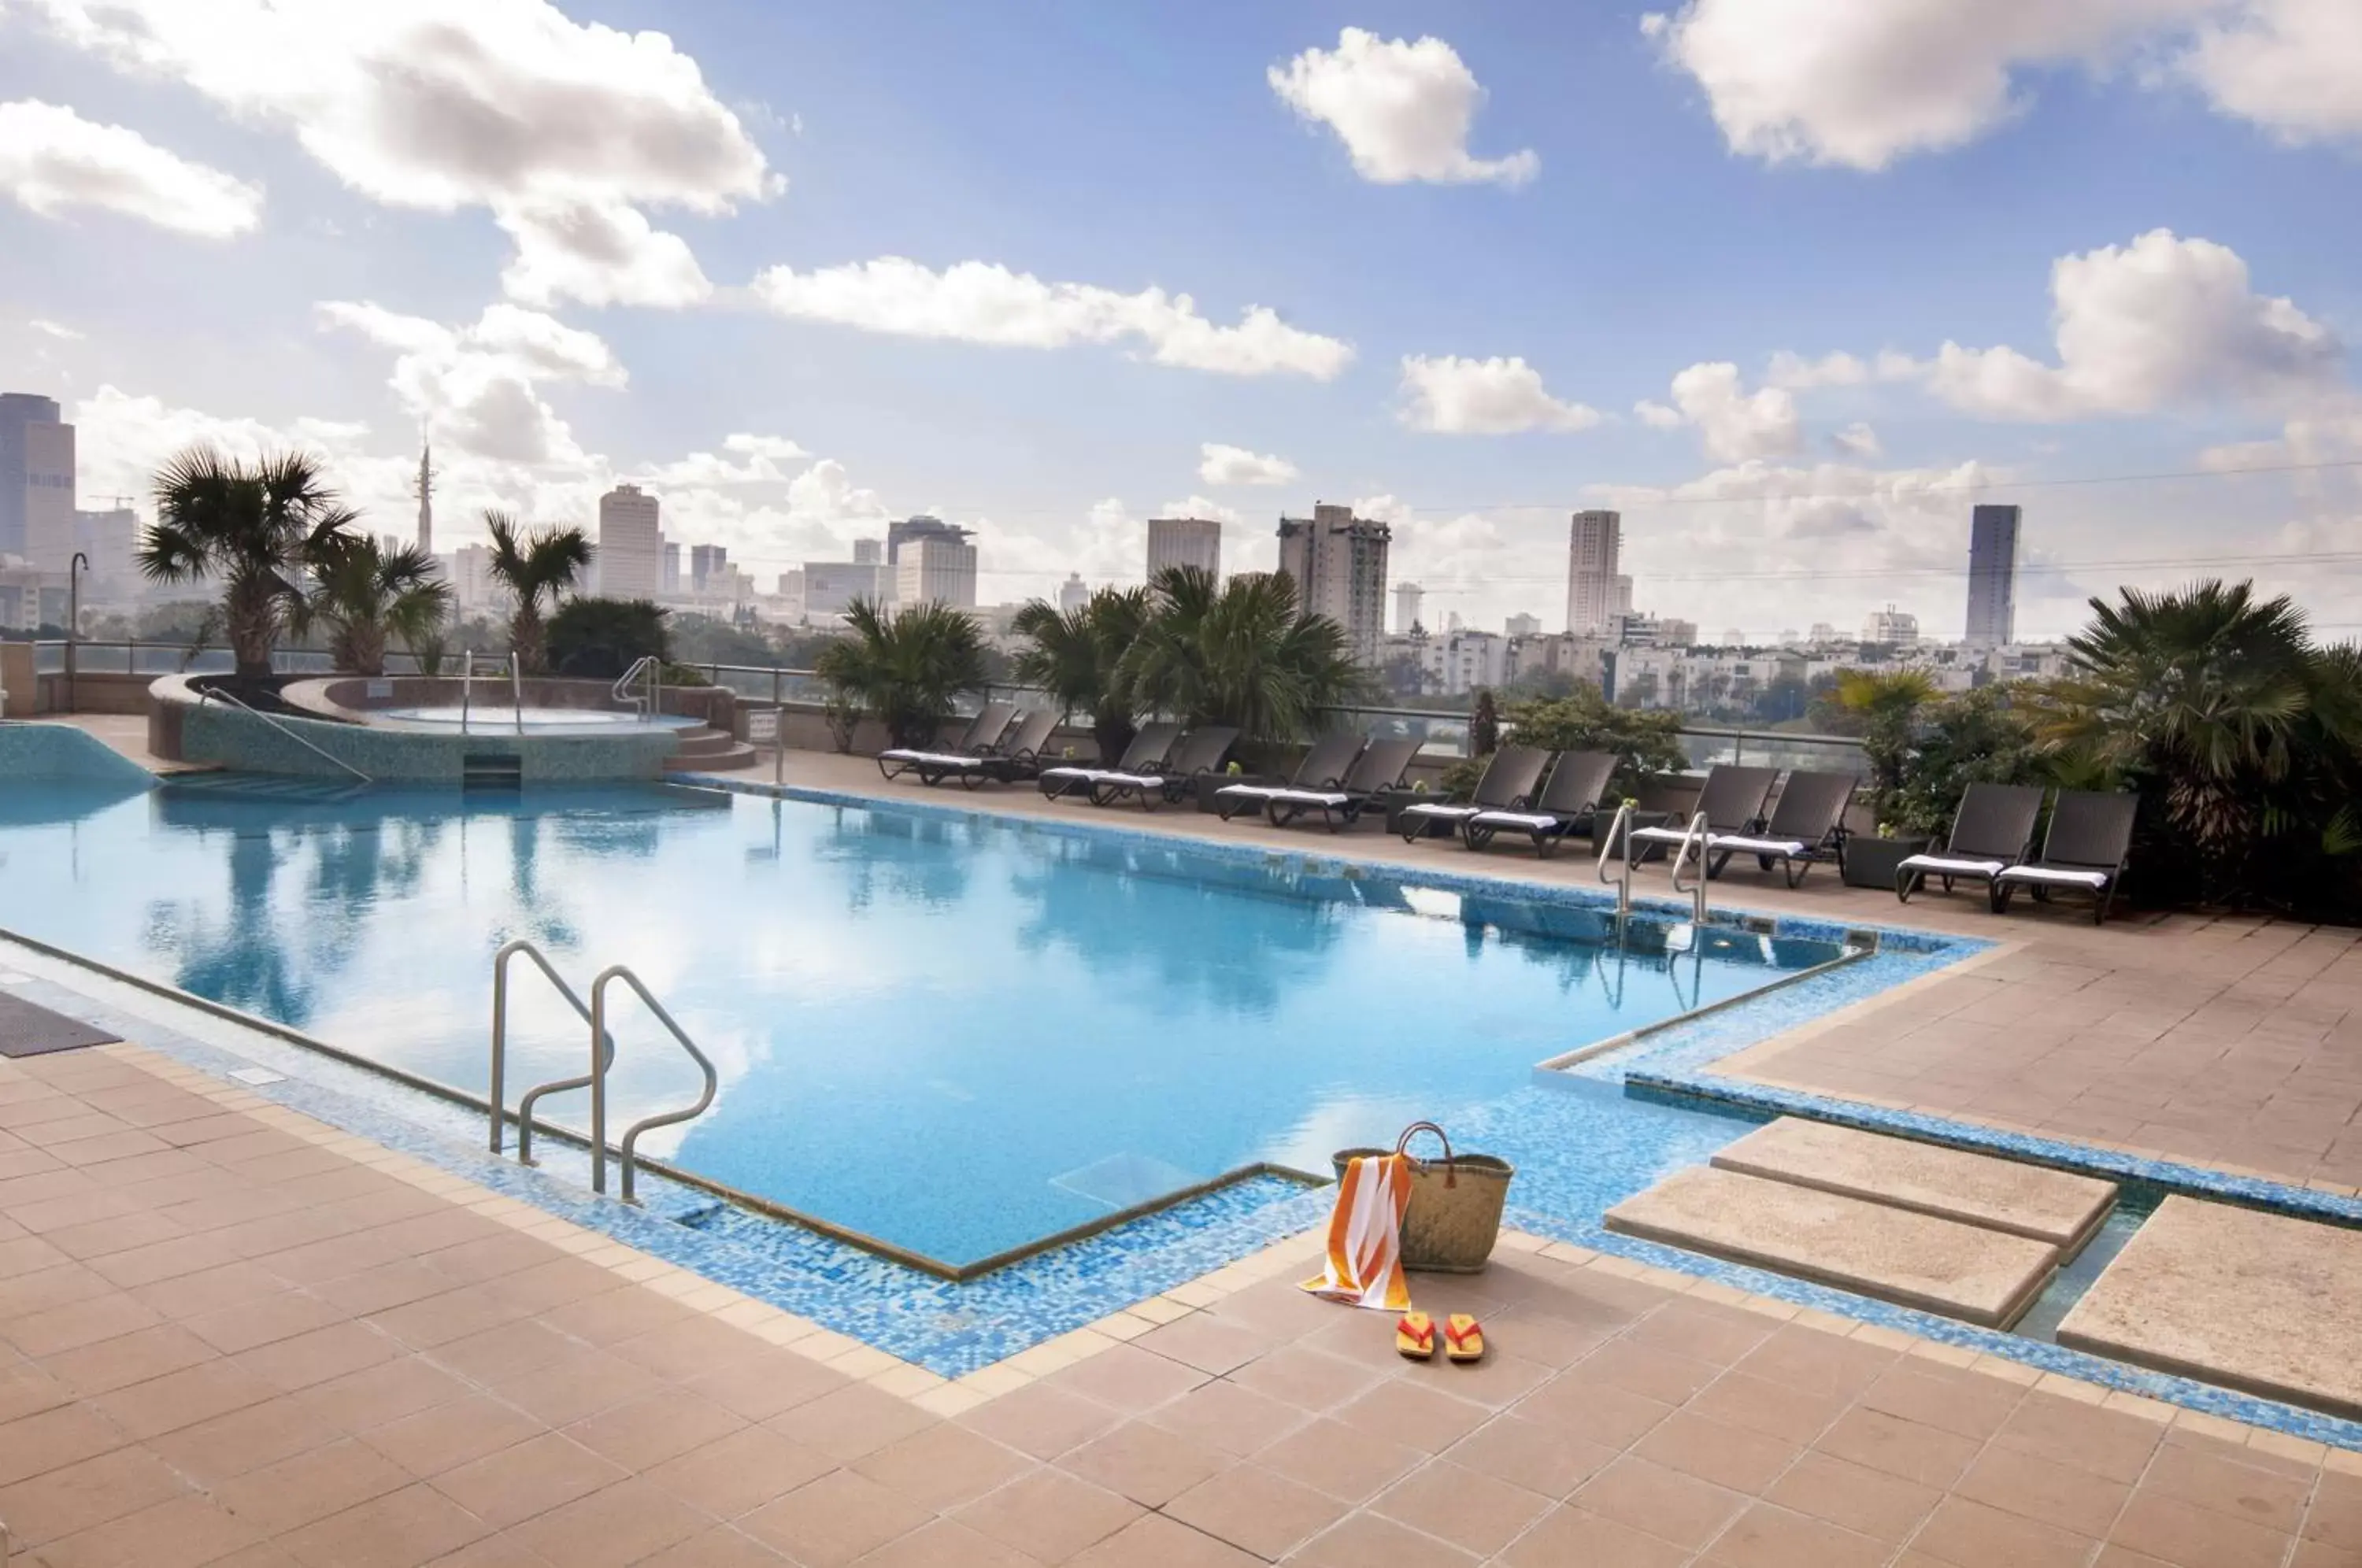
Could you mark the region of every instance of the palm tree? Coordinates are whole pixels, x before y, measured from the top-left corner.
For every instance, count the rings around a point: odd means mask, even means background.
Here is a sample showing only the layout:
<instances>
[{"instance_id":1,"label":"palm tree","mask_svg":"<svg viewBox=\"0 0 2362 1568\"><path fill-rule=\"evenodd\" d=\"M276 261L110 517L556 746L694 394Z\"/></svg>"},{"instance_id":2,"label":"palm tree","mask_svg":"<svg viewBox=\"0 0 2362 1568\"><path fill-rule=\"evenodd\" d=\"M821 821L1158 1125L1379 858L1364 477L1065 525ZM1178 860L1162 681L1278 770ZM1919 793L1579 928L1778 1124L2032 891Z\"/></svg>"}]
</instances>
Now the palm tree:
<instances>
[{"instance_id":1,"label":"palm tree","mask_svg":"<svg viewBox=\"0 0 2362 1568\"><path fill-rule=\"evenodd\" d=\"M448 614L452 596L429 553L413 545L388 550L365 535L317 572L317 582L306 606L306 617L325 622L330 631L330 647L337 668L370 676L382 675L388 639L398 638L414 649L436 636Z\"/></svg>"},{"instance_id":2,"label":"palm tree","mask_svg":"<svg viewBox=\"0 0 2362 1568\"><path fill-rule=\"evenodd\" d=\"M1153 603L1146 589L1119 589L1103 587L1073 612L1063 612L1038 598L1023 606L1012 620L1011 630L1031 639L1032 646L1016 655L1010 669L1016 681L1043 689L1058 701L1069 718L1077 709L1089 712L1099 756L1117 758L1128 748L1135 732L1135 718L1122 667L1123 658L1150 617Z\"/></svg>"},{"instance_id":3,"label":"palm tree","mask_svg":"<svg viewBox=\"0 0 2362 1568\"><path fill-rule=\"evenodd\" d=\"M855 599L844 613L852 637L830 644L815 660L814 672L843 696L857 699L867 711L884 722L896 745L929 746L960 693L981 690L986 683L985 646L976 621L966 613L934 601L890 611L874 600Z\"/></svg>"},{"instance_id":4,"label":"palm tree","mask_svg":"<svg viewBox=\"0 0 2362 1568\"><path fill-rule=\"evenodd\" d=\"M307 579L351 547L355 539L347 530L359 517L325 484L317 460L304 453L266 454L250 465L209 447L191 447L169 461L154 477L157 519L144 534L136 558L142 575L152 581L172 584L207 577L222 583L224 621L241 682L266 680L272 672L272 651L282 630L305 613Z\"/></svg>"},{"instance_id":5,"label":"palm tree","mask_svg":"<svg viewBox=\"0 0 2362 1568\"><path fill-rule=\"evenodd\" d=\"M1352 660L1345 632L1334 620L1302 610L1292 580L1284 574L1242 574L1218 588L1210 572L1182 566L1161 570L1152 583L1154 611L1123 661L1124 675L1138 710L1159 712L1189 723L1236 725L1249 740L1285 742L1318 729L1322 709L1348 704L1369 690L1370 676Z\"/></svg>"},{"instance_id":6,"label":"palm tree","mask_svg":"<svg viewBox=\"0 0 2362 1568\"><path fill-rule=\"evenodd\" d=\"M1847 668L1836 672L1835 701L1838 708L1860 723L1865 756L1871 769L1870 807L1883 823L1902 790L1919 711L1937 695L1938 688L1930 674L1920 669L1869 670Z\"/></svg>"},{"instance_id":7,"label":"palm tree","mask_svg":"<svg viewBox=\"0 0 2362 1568\"><path fill-rule=\"evenodd\" d=\"M582 529L552 527L524 531L511 515L495 510L483 513L491 542L491 574L512 594L511 646L525 673L543 673L546 663L545 600L550 610L574 584L593 556L593 547Z\"/></svg>"}]
</instances>

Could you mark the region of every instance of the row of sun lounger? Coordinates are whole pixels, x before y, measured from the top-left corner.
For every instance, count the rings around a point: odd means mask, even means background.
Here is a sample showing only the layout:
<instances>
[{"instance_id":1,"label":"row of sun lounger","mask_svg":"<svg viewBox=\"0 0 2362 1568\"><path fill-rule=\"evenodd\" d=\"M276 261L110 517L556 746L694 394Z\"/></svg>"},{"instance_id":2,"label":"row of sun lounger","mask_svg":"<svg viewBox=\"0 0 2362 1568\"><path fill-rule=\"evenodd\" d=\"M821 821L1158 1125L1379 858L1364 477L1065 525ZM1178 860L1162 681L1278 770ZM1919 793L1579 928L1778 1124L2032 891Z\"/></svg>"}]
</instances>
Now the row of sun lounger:
<instances>
[{"instance_id":1,"label":"row of sun lounger","mask_svg":"<svg viewBox=\"0 0 2362 1568\"><path fill-rule=\"evenodd\" d=\"M1905 902L1933 877L1948 893L1958 882L1983 882L1993 912L2005 912L2014 894L2023 889L2041 902L2064 890L2088 894L2092 899L2094 924L2103 922L2127 865L2138 797L2125 793L2059 790L2053 798L2041 787L1975 783L1966 790L1946 845L1939 850L1910 856L1898 863L1897 895ZM2047 797L2051 808L2039 855L2034 853L2034 838Z\"/></svg>"},{"instance_id":2,"label":"row of sun lounger","mask_svg":"<svg viewBox=\"0 0 2362 1568\"><path fill-rule=\"evenodd\" d=\"M890 780L910 773L930 788L953 779L971 790L986 782L1010 783L1037 778L1043 768L1043 753L1061 720L1058 712L1042 709L1020 716L1014 703L996 701L984 704L957 742L944 749L896 747L882 752L877 759L883 776Z\"/></svg>"}]
</instances>

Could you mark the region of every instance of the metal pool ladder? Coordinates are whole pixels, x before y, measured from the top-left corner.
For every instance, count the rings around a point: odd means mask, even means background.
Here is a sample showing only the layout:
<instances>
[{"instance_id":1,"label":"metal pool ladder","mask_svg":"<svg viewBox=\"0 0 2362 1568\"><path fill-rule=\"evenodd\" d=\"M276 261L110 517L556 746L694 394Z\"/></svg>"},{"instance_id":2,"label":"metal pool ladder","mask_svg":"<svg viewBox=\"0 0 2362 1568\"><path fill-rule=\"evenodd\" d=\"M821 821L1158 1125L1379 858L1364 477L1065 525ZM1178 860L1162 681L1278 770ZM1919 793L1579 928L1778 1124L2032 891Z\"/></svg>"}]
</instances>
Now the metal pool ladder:
<instances>
[{"instance_id":1,"label":"metal pool ladder","mask_svg":"<svg viewBox=\"0 0 2362 1568\"><path fill-rule=\"evenodd\" d=\"M628 703L635 707L646 721L660 712L662 682L661 661L655 656L643 656L633 663L615 682L611 690L611 695L618 702ZM644 695L635 695L632 690L635 684L644 687Z\"/></svg>"},{"instance_id":2,"label":"metal pool ladder","mask_svg":"<svg viewBox=\"0 0 2362 1568\"><path fill-rule=\"evenodd\" d=\"M508 962L521 953L535 964L590 1030L590 1070L585 1075L548 1081L528 1089L519 1100L517 1154L520 1164L532 1165L533 1106L545 1094L588 1087L591 1099L590 1140L592 1191L604 1193L606 1167L606 1079L614 1059L614 1042L605 1024L607 986L619 979L631 988L698 1066L704 1081L698 1100L688 1108L645 1116L625 1130L617 1151L622 1200L635 1204L635 1143L644 1132L692 1120L711 1107L719 1088L716 1067L646 986L625 965L612 966L594 978L588 1006L557 972L536 944L524 938L506 943L495 955L489 1093L491 1151L503 1153Z\"/></svg>"},{"instance_id":3,"label":"metal pool ladder","mask_svg":"<svg viewBox=\"0 0 2362 1568\"><path fill-rule=\"evenodd\" d=\"M1629 916L1634 867L1630 834L1634 807L1628 802L1619 806L1607 835L1600 840L1596 859L1596 873L1601 883L1614 883L1617 889L1617 916L1620 921ZM1620 856L1616 872L1610 872L1611 855Z\"/></svg>"},{"instance_id":4,"label":"metal pool ladder","mask_svg":"<svg viewBox=\"0 0 2362 1568\"><path fill-rule=\"evenodd\" d=\"M1709 836L1707 819L1702 812L1694 814L1685 829L1671 867L1671 881L1674 892L1690 894L1693 901L1694 924L1703 926L1707 921L1707 843ZM1698 859L1698 874L1693 885L1683 886L1682 871L1694 847Z\"/></svg>"}]
</instances>

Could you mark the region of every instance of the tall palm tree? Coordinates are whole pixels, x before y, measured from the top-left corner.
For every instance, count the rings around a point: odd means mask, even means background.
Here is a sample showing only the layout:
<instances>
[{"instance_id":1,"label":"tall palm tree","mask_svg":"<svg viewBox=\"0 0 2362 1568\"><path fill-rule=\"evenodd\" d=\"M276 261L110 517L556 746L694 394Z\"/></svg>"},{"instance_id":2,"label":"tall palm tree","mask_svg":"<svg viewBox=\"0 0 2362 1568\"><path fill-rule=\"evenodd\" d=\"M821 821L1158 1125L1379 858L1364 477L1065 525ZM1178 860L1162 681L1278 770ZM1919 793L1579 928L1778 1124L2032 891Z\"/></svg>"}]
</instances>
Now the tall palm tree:
<instances>
[{"instance_id":1,"label":"tall palm tree","mask_svg":"<svg viewBox=\"0 0 2362 1568\"><path fill-rule=\"evenodd\" d=\"M933 601L892 611L874 601L855 598L844 613L853 636L830 644L815 660L814 673L840 692L858 699L865 709L884 722L896 745L922 746L933 744L937 730L960 693L983 689L987 676L982 636L975 620L964 612Z\"/></svg>"},{"instance_id":2,"label":"tall palm tree","mask_svg":"<svg viewBox=\"0 0 2362 1568\"><path fill-rule=\"evenodd\" d=\"M158 517L142 536L136 558L144 577L162 584L208 578L221 583L224 623L241 681L267 680L272 671L272 652L282 631L304 615L308 579L350 548L355 537L347 531L358 517L325 482L317 460L305 453L265 454L250 464L201 445L186 448L160 469L153 481Z\"/></svg>"},{"instance_id":3,"label":"tall palm tree","mask_svg":"<svg viewBox=\"0 0 2362 1568\"><path fill-rule=\"evenodd\" d=\"M525 531L510 514L490 509L482 515L492 544L489 571L512 595L511 646L526 673L542 673L546 668L546 627L547 615L565 593L573 588L595 551L581 528L547 527Z\"/></svg>"},{"instance_id":4,"label":"tall palm tree","mask_svg":"<svg viewBox=\"0 0 2362 1568\"><path fill-rule=\"evenodd\" d=\"M1012 660L1011 670L1016 681L1043 689L1059 701L1068 717L1080 709L1091 713L1094 739L1103 758L1119 758L1129 746L1137 727L1122 660L1152 614L1152 600L1147 589L1102 588L1075 610L1064 613L1042 599L1030 602L1012 619L1011 629L1032 642Z\"/></svg>"},{"instance_id":5,"label":"tall palm tree","mask_svg":"<svg viewBox=\"0 0 2362 1568\"><path fill-rule=\"evenodd\" d=\"M1904 787L1904 776L1919 712L1939 693L1936 681L1925 669L1868 670L1848 668L1837 671L1834 699L1838 707L1860 724L1865 756L1871 769L1870 807L1883 823Z\"/></svg>"},{"instance_id":6,"label":"tall palm tree","mask_svg":"<svg viewBox=\"0 0 2362 1568\"><path fill-rule=\"evenodd\" d=\"M365 535L317 573L317 583L307 603L307 615L329 627L331 650L337 668L370 676L382 675L389 638L398 638L413 648L435 636L448 615L452 596L430 553L412 545L388 550Z\"/></svg>"},{"instance_id":7,"label":"tall palm tree","mask_svg":"<svg viewBox=\"0 0 2362 1568\"><path fill-rule=\"evenodd\" d=\"M1370 676L1352 660L1346 633L1333 619L1303 611L1293 581L1284 574L1242 574L1218 588L1212 575L1196 567L1164 569L1153 580L1153 613L1123 660L1125 680L1140 712L1158 712L1190 723L1235 725L1251 741L1286 741L1317 730L1320 709L1347 704L1370 690Z\"/></svg>"}]
</instances>

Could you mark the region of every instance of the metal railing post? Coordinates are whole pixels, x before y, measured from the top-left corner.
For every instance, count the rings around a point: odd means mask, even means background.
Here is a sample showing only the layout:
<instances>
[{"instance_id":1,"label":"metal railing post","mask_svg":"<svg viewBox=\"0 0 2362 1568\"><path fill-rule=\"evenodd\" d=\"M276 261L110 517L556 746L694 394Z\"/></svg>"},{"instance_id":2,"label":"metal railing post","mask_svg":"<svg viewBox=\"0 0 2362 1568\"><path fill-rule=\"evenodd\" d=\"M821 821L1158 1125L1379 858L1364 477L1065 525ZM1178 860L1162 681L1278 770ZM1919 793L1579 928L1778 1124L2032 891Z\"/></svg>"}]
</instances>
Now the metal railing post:
<instances>
[{"instance_id":1,"label":"metal railing post","mask_svg":"<svg viewBox=\"0 0 2362 1568\"><path fill-rule=\"evenodd\" d=\"M590 1121L591 1190L597 1194L604 1194L606 1164L605 1121L606 1061L602 1059L601 1043L607 1037L604 1026L604 987L609 973L603 973L593 981L590 999L591 1066L589 1076L590 1097Z\"/></svg>"},{"instance_id":2,"label":"metal railing post","mask_svg":"<svg viewBox=\"0 0 2362 1568\"><path fill-rule=\"evenodd\" d=\"M1694 814L1685 829L1671 867L1671 882L1674 891L1691 895L1693 901L1694 925L1704 925L1707 917L1707 853L1708 823L1703 812ZM1681 873L1694 845L1699 854L1698 875L1694 884L1684 887Z\"/></svg>"},{"instance_id":3,"label":"metal railing post","mask_svg":"<svg viewBox=\"0 0 2362 1568\"><path fill-rule=\"evenodd\" d=\"M470 650L463 650L461 733L463 736L469 734L471 699L473 654Z\"/></svg>"},{"instance_id":4,"label":"metal railing post","mask_svg":"<svg viewBox=\"0 0 2362 1568\"><path fill-rule=\"evenodd\" d=\"M697 1103L679 1110L651 1114L627 1127L617 1148L621 1200L635 1204L635 1146L641 1134L653 1129L691 1121L710 1107L718 1092L717 1068L634 972L624 966L615 965L602 972L592 983L591 1004L594 1018L603 1019L605 987L618 978L627 984L699 1067L704 1081ZM603 1093L594 1085L593 1115L593 1143L599 1143L603 1128ZM603 1143L594 1157L594 1190L603 1190Z\"/></svg>"},{"instance_id":5,"label":"metal railing post","mask_svg":"<svg viewBox=\"0 0 2362 1568\"><path fill-rule=\"evenodd\" d=\"M1596 857L1596 875L1602 883L1614 882L1617 888L1617 916L1620 921L1629 914L1634 866L1630 839L1630 825L1634 809L1630 803L1619 806L1606 838L1600 843ZM1620 873L1613 878L1608 874L1607 867L1611 854L1620 857Z\"/></svg>"},{"instance_id":6,"label":"metal railing post","mask_svg":"<svg viewBox=\"0 0 2362 1568\"><path fill-rule=\"evenodd\" d=\"M533 942L520 937L503 944L495 955L491 1071L491 1148L495 1154L502 1153L507 1010L507 967L510 957L521 953L533 961L578 1015L589 1023L592 1015L579 996L570 988ZM516 1116L519 1128L517 1152L520 1164L532 1165L533 1105L545 1094L584 1087L591 1080L586 1076L546 1081L527 1090L519 1101ZM603 1042L605 1059L611 1064L614 1051L612 1038L593 1036Z\"/></svg>"}]
</instances>

